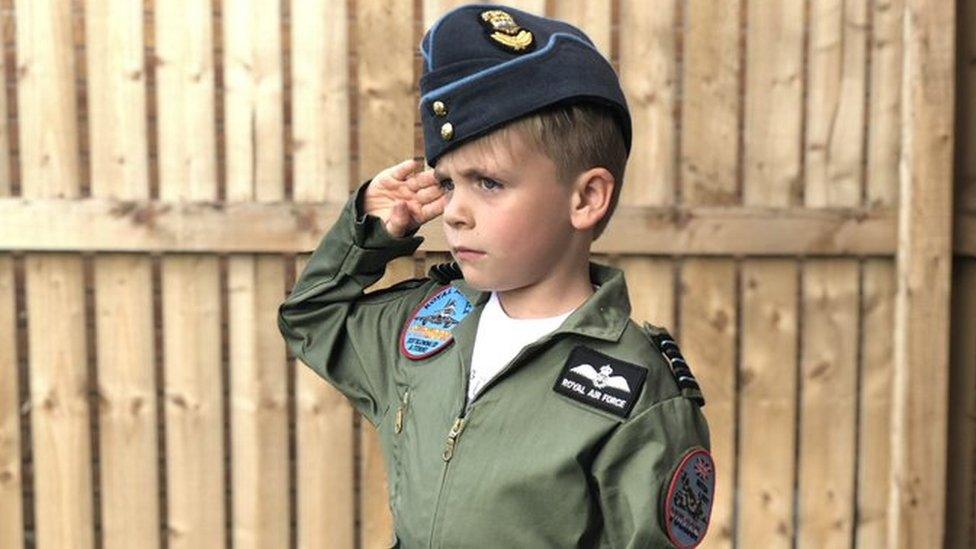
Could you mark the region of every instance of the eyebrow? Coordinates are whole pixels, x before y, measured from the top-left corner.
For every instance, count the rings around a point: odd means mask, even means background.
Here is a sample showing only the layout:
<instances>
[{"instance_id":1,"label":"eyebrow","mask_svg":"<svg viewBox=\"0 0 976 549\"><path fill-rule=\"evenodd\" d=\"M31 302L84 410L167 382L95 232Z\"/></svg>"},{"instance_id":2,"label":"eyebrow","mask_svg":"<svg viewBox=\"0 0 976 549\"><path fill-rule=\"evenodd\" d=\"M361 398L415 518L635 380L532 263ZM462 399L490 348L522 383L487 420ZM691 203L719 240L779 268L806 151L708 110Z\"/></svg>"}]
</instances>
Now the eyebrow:
<instances>
[{"instance_id":1,"label":"eyebrow","mask_svg":"<svg viewBox=\"0 0 976 549\"><path fill-rule=\"evenodd\" d=\"M478 168L468 168L460 171L459 175L466 178L473 178L478 177L493 178L494 176L485 172ZM434 175L438 181L448 178L447 175L435 168Z\"/></svg>"}]
</instances>

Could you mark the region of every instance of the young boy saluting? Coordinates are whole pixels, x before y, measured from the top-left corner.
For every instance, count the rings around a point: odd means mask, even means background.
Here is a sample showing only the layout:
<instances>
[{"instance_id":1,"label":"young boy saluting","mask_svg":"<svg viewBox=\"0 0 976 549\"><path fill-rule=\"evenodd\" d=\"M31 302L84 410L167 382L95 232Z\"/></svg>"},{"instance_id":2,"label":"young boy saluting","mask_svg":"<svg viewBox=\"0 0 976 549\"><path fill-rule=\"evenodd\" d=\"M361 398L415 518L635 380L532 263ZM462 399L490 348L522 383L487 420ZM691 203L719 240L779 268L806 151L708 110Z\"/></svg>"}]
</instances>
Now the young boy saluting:
<instances>
[{"instance_id":1,"label":"young boy saluting","mask_svg":"<svg viewBox=\"0 0 976 549\"><path fill-rule=\"evenodd\" d=\"M420 103L429 171L412 159L386 169L358 188L316 250L279 312L279 327L293 353L339 390L378 431L388 471L390 505L395 521L396 547L694 547L705 535L716 488L702 393L676 344L664 329L632 322L623 272L589 261L589 250L615 209L631 140L631 119L615 72L583 32L565 23L498 6L468 5L447 13L428 30L421 44L424 61ZM424 239L414 235L421 225L442 215L445 238L456 261L431 267L428 277L407 280L384 290L365 293L394 258L411 255Z\"/></svg>"}]
</instances>

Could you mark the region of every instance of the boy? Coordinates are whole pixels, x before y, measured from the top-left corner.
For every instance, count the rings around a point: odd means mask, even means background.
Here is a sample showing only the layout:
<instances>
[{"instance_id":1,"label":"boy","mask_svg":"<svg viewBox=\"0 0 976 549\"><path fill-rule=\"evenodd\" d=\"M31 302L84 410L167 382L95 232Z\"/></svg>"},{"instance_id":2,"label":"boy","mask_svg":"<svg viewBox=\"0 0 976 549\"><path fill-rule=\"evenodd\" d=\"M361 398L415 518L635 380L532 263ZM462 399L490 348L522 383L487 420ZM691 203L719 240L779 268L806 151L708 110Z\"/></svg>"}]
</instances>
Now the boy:
<instances>
[{"instance_id":1,"label":"boy","mask_svg":"<svg viewBox=\"0 0 976 549\"><path fill-rule=\"evenodd\" d=\"M588 261L590 244L602 231L615 206L630 145L630 116L615 73L584 33L568 24L503 7L474 5L452 10L435 23L423 39L424 73L420 82L426 158L434 170L419 172L420 162L409 160L385 170L360 186L317 249L279 312L279 327L292 352L343 393L378 431L386 460L397 547L694 547L705 536L716 480L701 392L677 346L664 329L632 323L623 272ZM414 235L422 224L440 216L455 262L437 265L424 277L405 281L383 290L363 293L383 275L387 261L412 254L424 239Z\"/></svg>"}]
</instances>

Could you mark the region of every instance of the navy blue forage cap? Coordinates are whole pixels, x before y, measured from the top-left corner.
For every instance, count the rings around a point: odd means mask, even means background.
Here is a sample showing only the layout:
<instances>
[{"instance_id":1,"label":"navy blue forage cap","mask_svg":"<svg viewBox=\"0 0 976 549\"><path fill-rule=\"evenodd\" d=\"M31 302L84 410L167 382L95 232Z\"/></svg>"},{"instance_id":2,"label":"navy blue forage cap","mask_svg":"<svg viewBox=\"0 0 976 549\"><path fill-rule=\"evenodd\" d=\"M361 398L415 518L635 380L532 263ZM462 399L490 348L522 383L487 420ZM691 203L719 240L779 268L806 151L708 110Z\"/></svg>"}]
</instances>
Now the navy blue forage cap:
<instances>
[{"instance_id":1,"label":"navy blue forage cap","mask_svg":"<svg viewBox=\"0 0 976 549\"><path fill-rule=\"evenodd\" d=\"M426 160L432 167L442 154L473 138L483 135L510 121L552 105L585 102L597 103L610 108L621 128L628 153L631 147L632 134L630 114L617 76L609 62L581 30L565 22L539 16L509 7L493 5L466 5L448 12L435 22L424 36L420 46L424 61L420 87L421 99L419 104L424 134Z\"/></svg>"}]
</instances>

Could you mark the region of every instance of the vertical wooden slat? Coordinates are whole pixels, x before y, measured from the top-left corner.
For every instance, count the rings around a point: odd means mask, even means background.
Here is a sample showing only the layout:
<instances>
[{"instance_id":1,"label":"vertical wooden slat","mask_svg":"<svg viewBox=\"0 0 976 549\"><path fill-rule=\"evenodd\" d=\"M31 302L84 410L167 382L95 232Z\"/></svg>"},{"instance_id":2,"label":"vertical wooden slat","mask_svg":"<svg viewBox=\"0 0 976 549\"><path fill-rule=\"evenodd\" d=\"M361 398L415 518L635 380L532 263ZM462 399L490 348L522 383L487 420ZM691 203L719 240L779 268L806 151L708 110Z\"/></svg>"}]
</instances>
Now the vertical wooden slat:
<instances>
[{"instance_id":1,"label":"vertical wooden slat","mask_svg":"<svg viewBox=\"0 0 976 549\"><path fill-rule=\"evenodd\" d=\"M149 256L133 254L98 255L94 260L101 471L103 542L105 547L157 546L160 542L159 475L157 441L157 413L153 330L152 264ZM92 196L125 199L149 199L145 75L142 6L125 1L111 0L86 3L85 12L89 97L92 188Z\"/></svg>"},{"instance_id":2,"label":"vertical wooden slat","mask_svg":"<svg viewBox=\"0 0 976 549\"><path fill-rule=\"evenodd\" d=\"M732 0L716 3L706 0L690 0L686 5L685 19L682 117L681 150L681 193L688 204L728 205L738 201L738 193L735 168L737 164L739 138L738 123L741 106L739 86L740 72L740 26L741 0Z\"/></svg>"},{"instance_id":3,"label":"vertical wooden slat","mask_svg":"<svg viewBox=\"0 0 976 549\"><path fill-rule=\"evenodd\" d=\"M949 423L948 480L946 539L945 547L976 547L976 260L967 258L956 260L953 277L953 297L951 365L949 389L949 416L954 419Z\"/></svg>"},{"instance_id":4,"label":"vertical wooden slat","mask_svg":"<svg viewBox=\"0 0 976 549\"><path fill-rule=\"evenodd\" d=\"M579 28L590 37L601 53L609 60L611 56L611 13L612 3L604 0L553 0L552 5L552 12L549 16L569 23Z\"/></svg>"},{"instance_id":5,"label":"vertical wooden slat","mask_svg":"<svg viewBox=\"0 0 976 549\"><path fill-rule=\"evenodd\" d=\"M797 409L798 267L794 260L757 259L744 262L739 289L743 300L740 370L739 467L740 506L738 515L737 544L743 547L790 547L795 539L794 515L797 435L795 427ZM798 205L802 199L801 161L804 7L802 2L753 0L748 3L743 151L743 202L750 206L785 207Z\"/></svg>"},{"instance_id":6,"label":"vertical wooden slat","mask_svg":"<svg viewBox=\"0 0 976 549\"><path fill-rule=\"evenodd\" d=\"M799 443L799 505L798 544L804 547L848 547L851 542L854 512L856 385L857 381L858 333L858 266L856 260L838 259L810 260L805 266L802 287L803 329L801 359L801 401Z\"/></svg>"},{"instance_id":7,"label":"vertical wooden slat","mask_svg":"<svg viewBox=\"0 0 976 549\"><path fill-rule=\"evenodd\" d=\"M296 359L295 395L297 452L298 548L336 547L347 548L355 545L354 457L353 408L345 397L320 377L310 368ZM302 273L307 263L308 255L296 259L296 273Z\"/></svg>"},{"instance_id":8,"label":"vertical wooden slat","mask_svg":"<svg viewBox=\"0 0 976 549\"><path fill-rule=\"evenodd\" d=\"M94 520L86 339L82 258L72 254L28 255L25 260L33 469L35 505L35 541L39 547L90 547L94 545ZM74 59L70 3L65 0L15 2L17 56L20 169L23 197L74 198L80 195Z\"/></svg>"},{"instance_id":9,"label":"vertical wooden slat","mask_svg":"<svg viewBox=\"0 0 976 549\"><path fill-rule=\"evenodd\" d=\"M868 102L868 127L867 162L865 178L865 191L866 205L873 207L889 207L897 204L899 157L901 150L901 87L903 54L902 35L904 0L877 0L871 3L871 47L870 96Z\"/></svg>"},{"instance_id":10,"label":"vertical wooden slat","mask_svg":"<svg viewBox=\"0 0 976 549\"><path fill-rule=\"evenodd\" d=\"M615 266L624 271L632 310L631 317L638 322L647 322L667 329L676 336L674 283L675 279L674 262L668 259L652 259L639 256L626 256L618 259Z\"/></svg>"},{"instance_id":11,"label":"vertical wooden slat","mask_svg":"<svg viewBox=\"0 0 976 549\"><path fill-rule=\"evenodd\" d=\"M676 59L676 28L677 0L672 0L650 3L639 0L622 0L620 7L620 57L619 61L621 85L626 96L632 119L633 131L632 151L628 160L627 175L621 189L620 203L630 205L669 205L674 203L676 179L677 126L675 112L677 76Z\"/></svg>"},{"instance_id":12,"label":"vertical wooden slat","mask_svg":"<svg viewBox=\"0 0 976 549\"><path fill-rule=\"evenodd\" d=\"M867 1L859 0L811 0L810 8L807 82L806 131L805 141L806 161L806 204L813 207L858 204L861 198L866 72Z\"/></svg>"},{"instance_id":13,"label":"vertical wooden slat","mask_svg":"<svg viewBox=\"0 0 976 549\"><path fill-rule=\"evenodd\" d=\"M716 478L722 487L716 489L709 530L702 547L732 547L734 531L733 515L736 485L735 471L736 379L736 302L735 265L733 261L724 259L691 259L684 263L681 273L680 345L693 371L699 379L707 404L702 410L708 421L711 440L711 449L716 465Z\"/></svg>"},{"instance_id":14,"label":"vertical wooden slat","mask_svg":"<svg viewBox=\"0 0 976 549\"><path fill-rule=\"evenodd\" d=\"M275 255L257 256L233 254L228 261L228 293L230 366L232 485L232 535L234 547L283 547L289 544L288 402L284 344L276 327L276 314L284 289L284 262ZM280 6L276 3L247 0L224 0L222 12L224 48L224 86L227 200L232 202L281 200L284 196L283 173L283 134Z\"/></svg>"},{"instance_id":15,"label":"vertical wooden slat","mask_svg":"<svg viewBox=\"0 0 976 549\"><path fill-rule=\"evenodd\" d=\"M682 87L680 162L681 197L687 205L726 206L738 200L740 89L740 22L742 2L737 0L717 4L703 0L690 0L685 6L685 24ZM716 477L724 488L716 491L709 532L702 547L732 547L735 536L734 519L736 480L736 386L737 324L736 265L732 259L689 259L681 269L680 341L693 369L698 376L708 405L703 410L710 426L711 448L716 464Z\"/></svg>"},{"instance_id":16,"label":"vertical wooden slat","mask_svg":"<svg viewBox=\"0 0 976 549\"><path fill-rule=\"evenodd\" d=\"M748 4L749 25L747 38L744 128L744 178L743 201L746 205L785 207L799 204L802 196L800 144L802 109L802 71L804 16L803 3L792 0L750 0Z\"/></svg>"},{"instance_id":17,"label":"vertical wooden slat","mask_svg":"<svg viewBox=\"0 0 976 549\"><path fill-rule=\"evenodd\" d=\"M904 29L903 126L897 265L898 286L896 302L893 429L889 540L892 547L921 547L942 545L945 537L945 484L946 480L949 302L951 283L952 181L955 39L955 3L926 0L906 0Z\"/></svg>"},{"instance_id":18,"label":"vertical wooden slat","mask_svg":"<svg viewBox=\"0 0 976 549\"><path fill-rule=\"evenodd\" d=\"M0 256L0 547L21 548L25 542L23 525L24 513L22 494L23 480L21 465L22 446L19 395L19 372L18 368L14 261L12 256L3 252ZM0 93L0 151L0 197L10 197L12 192L10 146L8 138L7 99L6 93ZM0 83L7 89L7 56L0 57Z\"/></svg>"},{"instance_id":19,"label":"vertical wooden slat","mask_svg":"<svg viewBox=\"0 0 976 549\"><path fill-rule=\"evenodd\" d=\"M312 0L292 0L290 7L292 132L293 152L293 194L296 201L345 201L350 187L350 104L348 68L350 52L347 2L320 2ZM297 532L298 547L351 547L355 544L354 453L353 410L347 399L296 358L295 367ZM296 259L296 274L303 271L307 257Z\"/></svg>"},{"instance_id":20,"label":"vertical wooden slat","mask_svg":"<svg viewBox=\"0 0 976 549\"><path fill-rule=\"evenodd\" d=\"M350 55L347 2L323 2L315 0L292 0L290 6L292 131L294 178L294 200L323 200L344 201L348 195L350 167L349 94L349 80L347 68ZM367 36L376 36L370 31Z\"/></svg>"},{"instance_id":21,"label":"vertical wooden slat","mask_svg":"<svg viewBox=\"0 0 976 549\"><path fill-rule=\"evenodd\" d=\"M167 465L167 534L170 547L222 546L225 542L224 467L222 385L221 380L219 267L216 256L165 256L162 261L165 408ZM213 200L217 199L212 15L210 3L175 0L155 3L156 83L160 194L162 200Z\"/></svg>"},{"instance_id":22,"label":"vertical wooden slat","mask_svg":"<svg viewBox=\"0 0 976 549\"><path fill-rule=\"evenodd\" d=\"M428 29L435 21L447 12L467 4L479 3L490 4L501 4L532 13L545 16L546 0L506 0L502 1L494 0L489 0L485 2L474 2L470 0L422 0L423 19L424 29Z\"/></svg>"},{"instance_id":23,"label":"vertical wooden slat","mask_svg":"<svg viewBox=\"0 0 976 549\"><path fill-rule=\"evenodd\" d=\"M894 263L889 259L871 259L863 263L863 289L861 303L863 332L861 340L862 372L861 376L858 462L857 508L856 547L886 547L888 479L890 465L891 401L891 377L893 361L892 335L893 331L895 286Z\"/></svg>"},{"instance_id":24,"label":"vertical wooden slat","mask_svg":"<svg viewBox=\"0 0 976 549\"><path fill-rule=\"evenodd\" d=\"M358 139L360 155L358 180L366 180L379 171L414 155L414 127L417 116L416 78L414 72L414 54L418 41L413 32L413 25L403 23L415 20L414 2L410 0L397 0L383 3L361 2L356 4L356 50L358 54ZM393 519L388 505L383 501L387 493L385 476L371 476L361 477L362 507L361 525L362 542L365 547L386 546L393 533ZM366 422L361 422L363 433L374 428ZM381 460L378 455L363 458L367 461ZM371 448L376 452L376 445L370 444Z\"/></svg>"},{"instance_id":25,"label":"vertical wooden slat","mask_svg":"<svg viewBox=\"0 0 976 549\"><path fill-rule=\"evenodd\" d=\"M23 480L20 460L22 448L19 396L19 379L16 342L15 293L14 261L9 255L4 254L0 256L0 547L21 548L25 543L23 527L24 511L22 501Z\"/></svg>"},{"instance_id":26,"label":"vertical wooden slat","mask_svg":"<svg viewBox=\"0 0 976 549\"><path fill-rule=\"evenodd\" d=\"M791 260L750 260L743 264L739 290L742 297L742 326L740 376L740 431L739 472L740 508L737 544L741 547L791 547L794 535L793 514L796 435L795 431L797 370L796 358L798 329L797 296L797 264Z\"/></svg>"}]
</instances>

